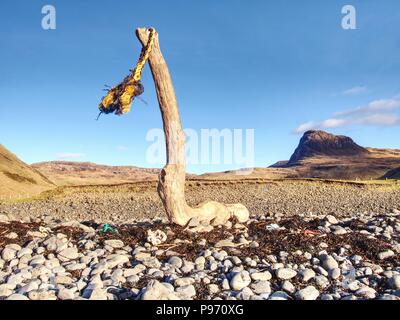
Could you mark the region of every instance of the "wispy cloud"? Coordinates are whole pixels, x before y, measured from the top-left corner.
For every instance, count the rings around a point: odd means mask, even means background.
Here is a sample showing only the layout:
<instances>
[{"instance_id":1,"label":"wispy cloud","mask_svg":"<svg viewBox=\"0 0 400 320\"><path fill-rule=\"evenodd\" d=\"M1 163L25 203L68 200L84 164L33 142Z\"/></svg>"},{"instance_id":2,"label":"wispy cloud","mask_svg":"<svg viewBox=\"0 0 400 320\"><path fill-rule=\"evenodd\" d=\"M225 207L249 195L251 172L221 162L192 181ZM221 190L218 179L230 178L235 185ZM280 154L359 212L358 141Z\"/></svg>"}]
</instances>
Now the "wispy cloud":
<instances>
[{"instance_id":1,"label":"wispy cloud","mask_svg":"<svg viewBox=\"0 0 400 320\"><path fill-rule=\"evenodd\" d=\"M350 96L354 95L358 95L366 92L367 91L367 87L363 86L357 86L343 91L342 94L345 95Z\"/></svg>"},{"instance_id":2,"label":"wispy cloud","mask_svg":"<svg viewBox=\"0 0 400 320\"><path fill-rule=\"evenodd\" d=\"M299 134L303 133L308 130L319 129L329 129L342 127L346 127L354 125L385 126L393 126L400 125L400 116L394 112L396 109L400 109L400 99L396 98L390 99L382 99L373 101L365 106L355 108L335 113L332 118L330 118L320 121L309 121L298 126L293 132Z\"/></svg>"},{"instance_id":3,"label":"wispy cloud","mask_svg":"<svg viewBox=\"0 0 400 320\"><path fill-rule=\"evenodd\" d=\"M338 116L346 116L358 114L372 113L376 112L389 111L394 110L400 108L400 99L398 98L394 98L392 99L382 99L373 101L368 104L368 105L336 113L335 115Z\"/></svg>"},{"instance_id":4,"label":"wispy cloud","mask_svg":"<svg viewBox=\"0 0 400 320\"><path fill-rule=\"evenodd\" d=\"M83 158L85 155L81 153L69 153L65 152L67 153L60 153L56 154L57 159L60 160L77 159Z\"/></svg>"},{"instance_id":5,"label":"wispy cloud","mask_svg":"<svg viewBox=\"0 0 400 320\"><path fill-rule=\"evenodd\" d=\"M304 123L300 125L295 129L293 130L293 134L294 133L298 134L303 133L309 130L315 129L318 125L314 122L310 121L311 122Z\"/></svg>"},{"instance_id":6,"label":"wispy cloud","mask_svg":"<svg viewBox=\"0 0 400 320\"><path fill-rule=\"evenodd\" d=\"M121 152L125 152L129 150L129 148L125 146L120 145L119 147L118 145L116 149Z\"/></svg>"},{"instance_id":7,"label":"wispy cloud","mask_svg":"<svg viewBox=\"0 0 400 320\"><path fill-rule=\"evenodd\" d=\"M400 118L398 115L391 113L383 113L381 114L375 114L369 115L360 119L356 123L368 125L383 126L390 126L399 125L400 123Z\"/></svg>"}]
</instances>

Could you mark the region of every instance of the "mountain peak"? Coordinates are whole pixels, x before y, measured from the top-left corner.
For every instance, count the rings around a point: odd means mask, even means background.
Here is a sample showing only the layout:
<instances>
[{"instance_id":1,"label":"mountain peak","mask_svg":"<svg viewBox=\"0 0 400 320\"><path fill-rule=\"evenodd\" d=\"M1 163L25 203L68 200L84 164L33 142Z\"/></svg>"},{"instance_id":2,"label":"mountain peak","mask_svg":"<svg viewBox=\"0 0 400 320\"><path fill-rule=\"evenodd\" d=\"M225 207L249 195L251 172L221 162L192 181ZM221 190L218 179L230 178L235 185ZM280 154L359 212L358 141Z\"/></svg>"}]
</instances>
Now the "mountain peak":
<instances>
[{"instance_id":1,"label":"mountain peak","mask_svg":"<svg viewBox=\"0 0 400 320\"><path fill-rule=\"evenodd\" d=\"M305 132L300 141L298 146L289 160L288 165L294 165L303 159L315 156L359 156L368 154L368 150L355 143L350 137L331 134L327 132L319 130L310 130Z\"/></svg>"}]
</instances>

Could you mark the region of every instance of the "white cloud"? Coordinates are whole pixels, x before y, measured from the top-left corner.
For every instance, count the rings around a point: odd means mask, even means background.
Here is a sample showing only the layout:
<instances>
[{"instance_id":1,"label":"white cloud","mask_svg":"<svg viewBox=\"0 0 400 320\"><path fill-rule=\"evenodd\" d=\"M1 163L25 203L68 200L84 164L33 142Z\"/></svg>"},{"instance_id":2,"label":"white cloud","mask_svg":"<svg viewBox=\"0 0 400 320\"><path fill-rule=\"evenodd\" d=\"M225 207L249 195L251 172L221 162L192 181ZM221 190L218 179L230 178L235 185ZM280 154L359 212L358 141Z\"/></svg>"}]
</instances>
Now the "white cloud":
<instances>
[{"instance_id":1,"label":"white cloud","mask_svg":"<svg viewBox=\"0 0 400 320\"><path fill-rule=\"evenodd\" d=\"M371 110L391 110L395 109L400 108L400 99L383 99L379 100L376 100L370 103L368 106L370 109Z\"/></svg>"},{"instance_id":2,"label":"white cloud","mask_svg":"<svg viewBox=\"0 0 400 320\"><path fill-rule=\"evenodd\" d=\"M395 114L391 113L382 113L380 114L372 114L358 120L359 125L360 124L373 125L384 126L392 126L400 124L400 117Z\"/></svg>"},{"instance_id":3,"label":"white cloud","mask_svg":"<svg viewBox=\"0 0 400 320\"><path fill-rule=\"evenodd\" d=\"M60 160L75 159L83 158L85 155L81 153L59 153L55 156Z\"/></svg>"},{"instance_id":4,"label":"white cloud","mask_svg":"<svg viewBox=\"0 0 400 320\"><path fill-rule=\"evenodd\" d=\"M316 122L312 121L301 124L301 125L292 131L295 133L301 134L308 130L323 129L329 129L342 127L346 127L354 125L386 126L391 126L400 125L400 116L392 112L395 110L400 108L400 99L396 98L391 99L382 99L373 101L365 106L355 108L340 112L335 113L334 117Z\"/></svg>"},{"instance_id":5,"label":"white cloud","mask_svg":"<svg viewBox=\"0 0 400 320\"><path fill-rule=\"evenodd\" d=\"M321 127L326 128L334 128L341 127L345 125L346 125L347 121L348 120L335 118L331 118L329 119L323 120L320 124Z\"/></svg>"},{"instance_id":6,"label":"white cloud","mask_svg":"<svg viewBox=\"0 0 400 320\"><path fill-rule=\"evenodd\" d=\"M300 126L293 130L294 133L303 133L309 130L315 129L315 128L319 125L313 122L308 122L300 125Z\"/></svg>"},{"instance_id":7,"label":"white cloud","mask_svg":"<svg viewBox=\"0 0 400 320\"><path fill-rule=\"evenodd\" d=\"M342 94L345 95L349 96L354 95L358 95L366 92L367 90L368 89L364 86L357 86L343 91Z\"/></svg>"},{"instance_id":8,"label":"white cloud","mask_svg":"<svg viewBox=\"0 0 400 320\"><path fill-rule=\"evenodd\" d=\"M318 122L309 122L301 124L300 126L293 130L293 133L300 134L301 134L309 130L330 129L347 126L351 123L347 120L343 119L330 118L332 119L328 119Z\"/></svg>"},{"instance_id":9,"label":"white cloud","mask_svg":"<svg viewBox=\"0 0 400 320\"><path fill-rule=\"evenodd\" d=\"M335 115L340 116L348 116L357 114L373 112L394 110L400 108L400 99L396 98L392 98L394 99L385 99L375 100L369 103L368 105L336 113Z\"/></svg>"}]
</instances>

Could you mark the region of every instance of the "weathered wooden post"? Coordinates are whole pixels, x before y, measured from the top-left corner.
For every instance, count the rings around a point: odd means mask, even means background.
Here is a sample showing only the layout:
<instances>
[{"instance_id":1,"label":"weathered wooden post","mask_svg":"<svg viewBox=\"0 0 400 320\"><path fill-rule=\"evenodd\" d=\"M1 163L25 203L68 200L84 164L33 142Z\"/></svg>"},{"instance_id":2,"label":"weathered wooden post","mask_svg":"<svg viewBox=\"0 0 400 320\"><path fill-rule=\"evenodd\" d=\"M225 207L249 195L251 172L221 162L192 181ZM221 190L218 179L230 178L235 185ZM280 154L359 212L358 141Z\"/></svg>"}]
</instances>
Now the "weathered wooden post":
<instances>
[{"instance_id":1,"label":"weathered wooden post","mask_svg":"<svg viewBox=\"0 0 400 320\"><path fill-rule=\"evenodd\" d=\"M200 221L206 221L214 225L219 224L223 224L233 217L242 223L249 219L249 213L246 207L241 204L224 204L213 201L207 201L193 208L186 203L185 194L185 135L182 128L177 102L172 81L165 59L164 59L159 46L158 34L156 32L152 49L149 55L149 63L154 81L163 122L166 144L167 164L161 171L159 178L158 188L158 192L170 221L182 226L186 225L192 218L196 218ZM149 29L143 28L136 29L136 34L143 47L147 45L149 37Z\"/></svg>"}]
</instances>

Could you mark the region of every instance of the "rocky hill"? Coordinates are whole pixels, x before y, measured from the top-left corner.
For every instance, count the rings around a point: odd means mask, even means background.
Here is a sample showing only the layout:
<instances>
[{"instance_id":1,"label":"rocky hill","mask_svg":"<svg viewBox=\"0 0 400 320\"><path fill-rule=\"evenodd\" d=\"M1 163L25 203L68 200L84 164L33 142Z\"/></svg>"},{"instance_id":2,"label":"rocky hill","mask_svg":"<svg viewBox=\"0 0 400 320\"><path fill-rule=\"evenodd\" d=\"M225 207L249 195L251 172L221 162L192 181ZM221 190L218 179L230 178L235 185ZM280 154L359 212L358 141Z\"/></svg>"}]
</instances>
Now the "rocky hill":
<instances>
[{"instance_id":1,"label":"rocky hill","mask_svg":"<svg viewBox=\"0 0 400 320\"><path fill-rule=\"evenodd\" d=\"M355 143L350 137L339 135L335 135L322 131L317 131L311 130L306 132L305 132L292 156L287 164L292 165L298 164L300 161L310 157L321 156L336 157L340 156L353 157L365 156L368 155L369 151Z\"/></svg>"},{"instance_id":2,"label":"rocky hill","mask_svg":"<svg viewBox=\"0 0 400 320\"><path fill-rule=\"evenodd\" d=\"M400 166L400 150L392 149L385 149L367 148L360 146L349 137L339 135L335 135L322 131L307 131L300 140L299 144L289 161L280 161L270 167L291 169L292 173L288 173L287 177L292 178L314 178L351 180L358 179L362 180L379 179L389 171Z\"/></svg>"},{"instance_id":3,"label":"rocky hill","mask_svg":"<svg viewBox=\"0 0 400 320\"><path fill-rule=\"evenodd\" d=\"M35 195L43 191L51 189L56 186L42 174L22 161L15 155L9 151L2 145L0 143L0 201L11 197L27 197Z\"/></svg>"},{"instance_id":4,"label":"rocky hill","mask_svg":"<svg viewBox=\"0 0 400 320\"><path fill-rule=\"evenodd\" d=\"M114 184L152 180L157 180L158 178L159 169L155 169L141 168L133 166L111 166L98 164L90 162L51 161L33 164L32 167L39 171L53 182L59 186L72 185L89 185L110 184Z\"/></svg>"}]
</instances>

